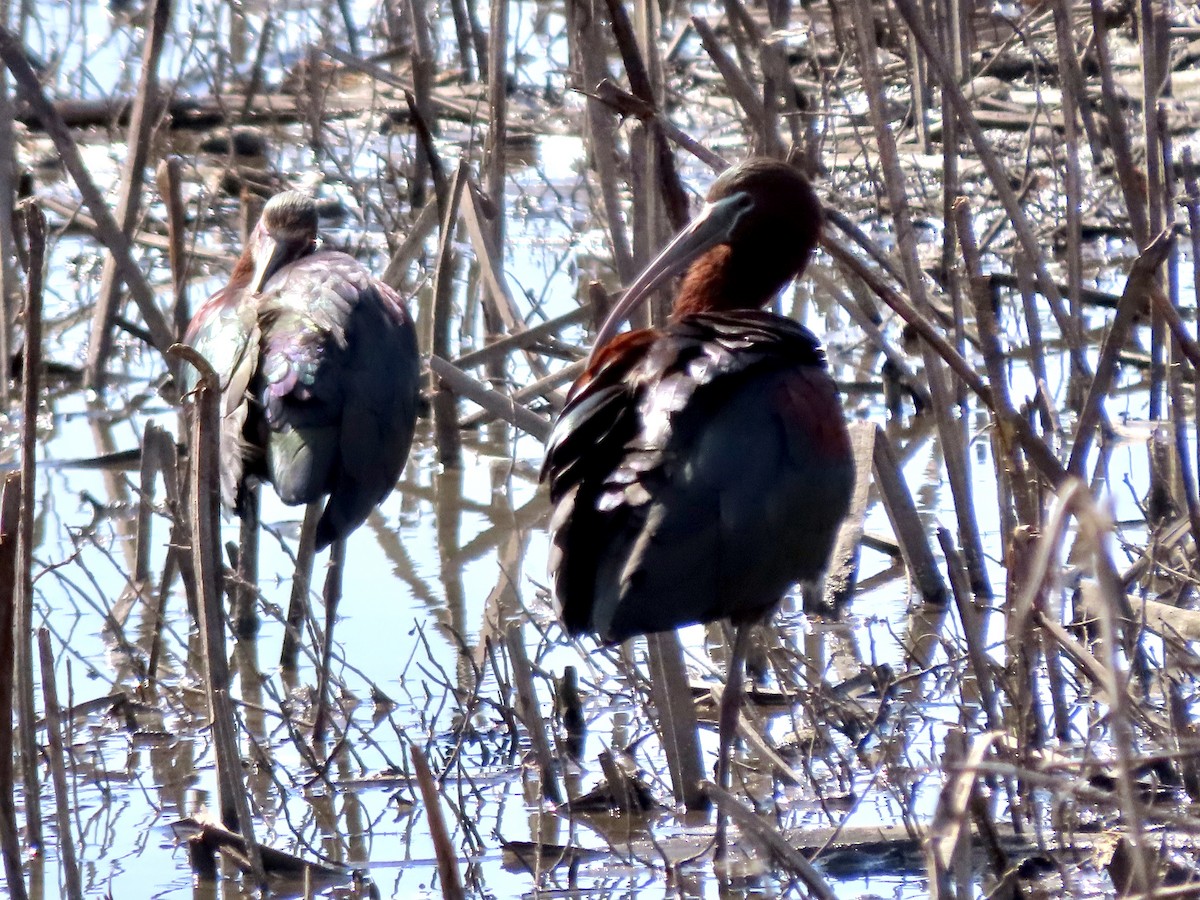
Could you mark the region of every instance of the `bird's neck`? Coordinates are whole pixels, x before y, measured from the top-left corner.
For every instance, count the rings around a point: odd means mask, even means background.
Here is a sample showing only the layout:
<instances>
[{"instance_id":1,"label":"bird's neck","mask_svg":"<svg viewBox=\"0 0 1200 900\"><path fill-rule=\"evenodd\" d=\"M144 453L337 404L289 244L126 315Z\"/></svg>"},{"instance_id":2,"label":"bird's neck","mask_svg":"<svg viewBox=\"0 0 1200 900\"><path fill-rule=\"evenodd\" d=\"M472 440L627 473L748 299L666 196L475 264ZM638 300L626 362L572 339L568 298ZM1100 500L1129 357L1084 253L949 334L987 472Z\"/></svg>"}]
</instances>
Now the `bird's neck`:
<instances>
[{"instance_id":1,"label":"bird's neck","mask_svg":"<svg viewBox=\"0 0 1200 900\"><path fill-rule=\"evenodd\" d=\"M249 252L244 251L239 257L230 275L228 286L230 295L234 294L239 290L248 285L253 276L255 268L255 260Z\"/></svg>"},{"instance_id":2,"label":"bird's neck","mask_svg":"<svg viewBox=\"0 0 1200 900\"><path fill-rule=\"evenodd\" d=\"M704 312L721 312L762 308L783 285L766 283L760 273L742 271L732 247L722 244L714 247L696 259L686 271L672 307L672 318L676 319L689 314Z\"/></svg>"}]
</instances>

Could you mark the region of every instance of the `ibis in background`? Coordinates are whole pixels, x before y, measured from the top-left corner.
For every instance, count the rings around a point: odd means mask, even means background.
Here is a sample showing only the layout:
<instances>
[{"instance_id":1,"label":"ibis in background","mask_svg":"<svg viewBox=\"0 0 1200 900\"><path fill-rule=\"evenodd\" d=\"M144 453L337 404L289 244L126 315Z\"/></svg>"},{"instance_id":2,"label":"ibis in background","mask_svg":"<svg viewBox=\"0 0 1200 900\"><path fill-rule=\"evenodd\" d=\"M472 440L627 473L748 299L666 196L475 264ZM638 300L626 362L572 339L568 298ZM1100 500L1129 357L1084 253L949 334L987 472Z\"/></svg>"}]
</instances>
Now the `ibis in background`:
<instances>
[{"instance_id":1,"label":"ibis in background","mask_svg":"<svg viewBox=\"0 0 1200 900\"><path fill-rule=\"evenodd\" d=\"M313 504L326 497L315 531L316 550L334 544L333 569L339 571L343 541L394 488L407 459L414 432L419 392L419 355L414 325L400 296L345 253L317 249L318 213L314 197L290 190L269 199L225 287L212 296L194 315L184 339L211 363L221 382L221 426L222 496L239 514L246 507L252 479L271 483L285 504ZM337 596L326 584L327 645ZM184 389L195 387L195 373Z\"/></svg>"},{"instance_id":2,"label":"ibis in background","mask_svg":"<svg viewBox=\"0 0 1200 900\"><path fill-rule=\"evenodd\" d=\"M604 643L727 618L736 630L720 712L717 784L727 788L750 627L770 615L791 585L821 579L852 495L854 472L850 442L839 397L817 338L796 321L762 310L794 278L804 271L821 232L821 204L806 178L783 162L755 158L727 171L714 183L702 212L639 275L601 327L584 373L574 384L549 440L542 472L552 502L550 569L563 623L569 635L594 634ZM616 334L631 312L665 279L683 273L667 324ZM720 816L718 852L723 852L723 820Z\"/></svg>"}]
</instances>

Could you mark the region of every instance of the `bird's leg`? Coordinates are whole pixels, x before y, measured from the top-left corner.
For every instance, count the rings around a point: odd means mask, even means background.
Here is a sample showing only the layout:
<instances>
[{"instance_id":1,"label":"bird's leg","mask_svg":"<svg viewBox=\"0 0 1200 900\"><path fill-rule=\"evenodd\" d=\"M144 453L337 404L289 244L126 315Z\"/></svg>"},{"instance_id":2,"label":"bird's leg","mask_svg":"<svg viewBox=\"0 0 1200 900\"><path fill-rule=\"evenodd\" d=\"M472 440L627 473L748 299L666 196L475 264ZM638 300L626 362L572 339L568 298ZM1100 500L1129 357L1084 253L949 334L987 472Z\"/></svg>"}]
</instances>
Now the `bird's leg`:
<instances>
[{"instance_id":1,"label":"bird's leg","mask_svg":"<svg viewBox=\"0 0 1200 900\"><path fill-rule=\"evenodd\" d=\"M250 637L257 633L259 626L256 603L259 537L259 514L261 494L261 485L256 482L251 486L247 484L242 501L242 507L235 588L233 592L233 605L232 616L235 635L240 638Z\"/></svg>"},{"instance_id":2,"label":"bird's leg","mask_svg":"<svg viewBox=\"0 0 1200 900\"><path fill-rule=\"evenodd\" d=\"M281 665L285 670L294 672L297 666L299 643L303 630L303 625L309 605L309 593L315 549L316 527L324 506L319 500L307 505L301 528L292 588L281 652Z\"/></svg>"},{"instance_id":3,"label":"bird's leg","mask_svg":"<svg viewBox=\"0 0 1200 900\"><path fill-rule=\"evenodd\" d=\"M725 686L722 693L719 711L719 747L716 771L716 782L719 788L727 792L730 788L733 745L736 735L744 684L744 663L748 648L752 623L736 624L733 647L730 655ZM726 855L726 815L718 810L715 855L717 861L723 861Z\"/></svg>"},{"instance_id":4,"label":"bird's leg","mask_svg":"<svg viewBox=\"0 0 1200 900\"><path fill-rule=\"evenodd\" d=\"M342 586L342 573L345 554L345 539L334 540L330 547L330 556L323 594L325 610L325 624L317 690L317 705L314 717L314 745L323 742L329 719L328 700L331 661L333 641L332 636L338 603L340 599Z\"/></svg>"}]
</instances>

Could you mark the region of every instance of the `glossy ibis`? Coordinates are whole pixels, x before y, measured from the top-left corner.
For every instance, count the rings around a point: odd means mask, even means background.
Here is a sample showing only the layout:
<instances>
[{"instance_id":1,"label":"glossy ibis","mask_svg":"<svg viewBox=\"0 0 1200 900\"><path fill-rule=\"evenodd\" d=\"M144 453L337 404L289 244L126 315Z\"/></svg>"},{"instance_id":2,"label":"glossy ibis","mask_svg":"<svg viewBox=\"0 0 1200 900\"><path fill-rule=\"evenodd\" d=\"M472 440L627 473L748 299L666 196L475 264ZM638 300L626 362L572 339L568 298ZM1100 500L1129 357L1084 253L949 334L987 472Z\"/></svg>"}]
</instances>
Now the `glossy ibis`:
<instances>
[{"instance_id":1,"label":"glossy ibis","mask_svg":"<svg viewBox=\"0 0 1200 900\"><path fill-rule=\"evenodd\" d=\"M817 339L796 321L762 310L807 265L823 223L820 204L807 179L784 163L756 158L725 172L713 185L703 211L644 269L601 327L585 373L574 383L548 443L542 476L549 484L552 503L550 568L564 626L569 634L595 633L605 643L727 617L737 630L721 707L717 783L728 786L730 749L739 711L748 628L771 613L791 585L821 579L854 485L852 454L839 397ZM666 279L684 273L666 325L615 335L631 311Z\"/></svg>"},{"instance_id":2,"label":"glossy ibis","mask_svg":"<svg viewBox=\"0 0 1200 900\"><path fill-rule=\"evenodd\" d=\"M222 381L222 493L227 504L241 510L250 477L270 482L287 505L306 504L328 497L315 531L318 550L349 535L393 489L406 461L414 431L419 383L419 359L414 326L400 297L346 253L316 250L318 215L314 198L291 190L274 196L267 204L232 272L229 283L202 305L190 323L185 340L211 363Z\"/></svg>"},{"instance_id":3,"label":"glossy ibis","mask_svg":"<svg viewBox=\"0 0 1200 900\"><path fill-rule=\"evenodd\" d=\"M314 504L327 497L315 527L315 549L334 544L326 587L326 658L339 587L342 542L396 486L413 438L419 390L419 358L414 326L400 297L346 253L317 250L318 214L314 198L291 190L274 196L266 205L226 285L197 310L185 337L214 367L222 383L221 424L222 493L226 503L242 513L251 502L251 480L269 481L286 504ZM295 593L288 625L298 626L302 608ZM285 663L293 654L294 643L285 637Z\"/></svg>"}]
</instances>

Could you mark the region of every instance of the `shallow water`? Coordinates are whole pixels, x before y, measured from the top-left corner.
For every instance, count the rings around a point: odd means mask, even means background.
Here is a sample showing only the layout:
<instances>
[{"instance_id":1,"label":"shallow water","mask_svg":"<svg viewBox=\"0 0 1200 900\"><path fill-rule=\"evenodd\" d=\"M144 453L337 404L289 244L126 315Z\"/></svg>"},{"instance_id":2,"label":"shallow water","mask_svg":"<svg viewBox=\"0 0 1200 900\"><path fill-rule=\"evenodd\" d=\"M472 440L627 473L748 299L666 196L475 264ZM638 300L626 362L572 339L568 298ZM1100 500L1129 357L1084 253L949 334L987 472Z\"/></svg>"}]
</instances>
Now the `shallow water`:
<instances>
[{"instance_id":1,"label":"shallow water","mask_svg":"<svg viewBox=\"0 0 1200 900\"><path fill-rule=\"evenodd\" d=\"M422 429L400 486L349 542L334 669L343 740L326 761L308 755L307 738L290 729L285 711L306 719L316 678L309 658L291 683L277 665L299 515L265 490L259 579L261 627L256 639L230 644L256 837L267 845L361 870L382 896L437 896L441 891L428 820L406 756L415 746L441 780L442 804L470 892L476 896L669 893L710 897L722 892L709 860L666 866L703 848L712 823L663 814L631 844L608 823L557 811L541 801L526 732L513 728L510 659L494 646L497 615L520 623L544 717L553 719L553 681L568 664L579 668L589 729L582 770L565 763L565 778L576 794L599 780L598 752L629 745L656 798L670 804L670 785L643 684L631 685L615 654L563 641L546 590L545 498L536 488L541 444L495 425L467 437L462 468L442 468L428 432ZM135 340L120 342L115 382L101 401L64 386L48 388L40 420L35 620L52 631L60 702L74 709L68 737L72 827L87 896L172 898L216 892L196 883L171 825L212 799L216 784L199 668L199 643L177 580L166 601L157 691L139 693L155 630L152 602L126 602L136 561L137 472L83 464L95 457L137 447L150 420L178 433L178 410L160 395L164 366ZM748 750L762 812L774 814L784 830L928 823L943 782L940 749L948 728L978 715L959 689L964 666L952 615L941 632L946 643L885 697L859 691L838 715L814 715L818 684L839 685L871 665L906 671L912 595L904 577L882 577L892 562L881 551L862 549L859 592L841 625L810 618L785 603L770 656L781 677L806 689L763 725L804 778L771 777L771 764ZM587 150L577 135L540 136L531 158L508 171L505 268L515 296L546 317L570 310L583 277L612 278L606 240L581 174ZM370 114L332 126L345 140L332 160L308 149L298 127L270 132L273 161L286 172L325 172L323 195L343 198L352 213L341 223L323 223L324 236L380 269L387 262L381 224L373 216L364 233L345 172L366 180L391 153L412 154L409 136L381 135ZM98 7L41 5L38 11L47 46L66 34L58 90L92 97L130 89L131 35ZM46 356L60 363L81 364L101 261L92 241L64 232L51 242ZM1141 376L1131 370L1107 409L1127 426L1111 451L1107 497L1117 521L1136 521L1148 480ZM846 383L874 378L875 361L842 310L807 281L782 302L825 340L836 375ZM888 426L924 522L952 526L954 515L933 431L907 416ZM558 12L539 19L537 4L516 4L511 28L522 57L521 88L561 87L565 54ZM185 85L211 83L209 58L228 37L227 5L198 4L189 14L194 44L180 22L162 68ZM887 859L824 869L839 896L908 898L928 894L923 869ZM973 406L970 421L972 481L996 595L1005 594L987 418ZM278 39L267 69L276 75L330 24L324 4L273 5ZM234 202L214 196L202 172L189 169L189 209L205 209L197 244L236 256ZM599 853L536 877L501 853L505 841L568 843ZM41 794L48 828L44 854L30 858L30 878L42 896L57 896L60 873L49 780ZM787 895L793 884L751 851L732 879L735 895ZM704 628L682 631L692 675L717 683L724 650ZM688 130L737 156L728 121L706 111L689 114ZM1127 248L1093 243L1099 286L1120 290ZM111 191L124 149L118 141L88 147L92 175ZM849 417L888 420L877 393L845 392ZM166 556L167 521L155 516L148 568L156 585ZM208 264L189 284L193 304L223 282L225 268ZM887 516L876 498L865 521L867 534L891 535ZM0 464L17 463L15 406L5 430ZM830 196L867 196L844 171L833 176ZM150 278L165 291L170 277L160 254L145 254ZM438 144L453 159L472 135L461 126ZM37 191L70 198L74 187L44 173ZM1033 391L1028 369L1013 360L1013 396ZM1050 394L1063 402L1063 360L1052 357ZM470 307L475 273L459 272L458 303ZM429 269L413 272L415 311L429 289ZM996 614L987 632L998 657L1004 624ZM701 193L710 176L689 163L688 183ZM701 733L707 766L715 758L715 730ZM578 98L567 96L563 122L579 117ZM936 254L941 236L923 232L923 250ZM369 22L374 4L353 5L357 22ZM323 896L362 896L363 891L343 884ZM1011 314L1003 324L1017 346L1024 341ZM226 520L221 538L237 542L237 522ZM519 361L509 374L520 385L531 375ZM35 159L46 148L37 137L25 152ZM239 897L234 880L226 879L221 894ZM579 328L562 338L583 344Z\"/></svg>"}]
</instances>

